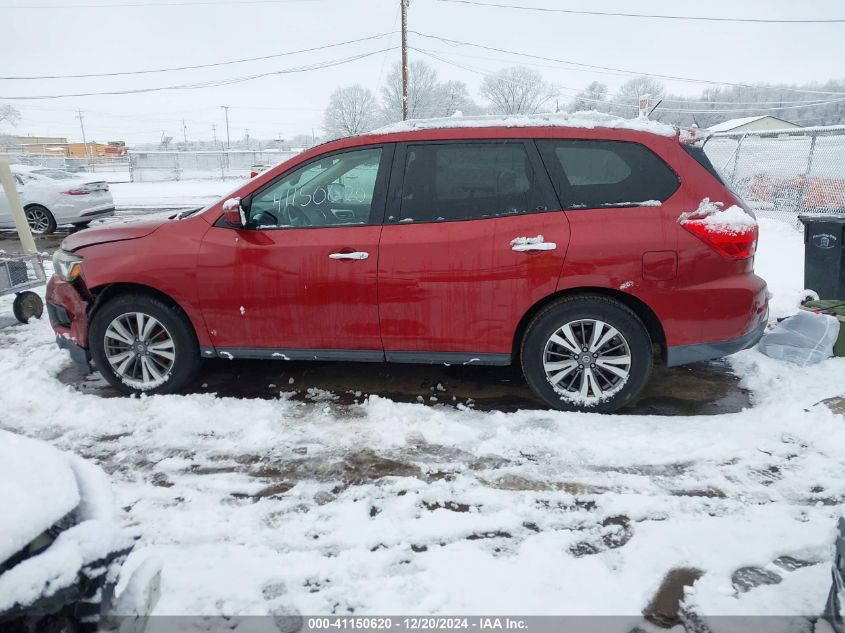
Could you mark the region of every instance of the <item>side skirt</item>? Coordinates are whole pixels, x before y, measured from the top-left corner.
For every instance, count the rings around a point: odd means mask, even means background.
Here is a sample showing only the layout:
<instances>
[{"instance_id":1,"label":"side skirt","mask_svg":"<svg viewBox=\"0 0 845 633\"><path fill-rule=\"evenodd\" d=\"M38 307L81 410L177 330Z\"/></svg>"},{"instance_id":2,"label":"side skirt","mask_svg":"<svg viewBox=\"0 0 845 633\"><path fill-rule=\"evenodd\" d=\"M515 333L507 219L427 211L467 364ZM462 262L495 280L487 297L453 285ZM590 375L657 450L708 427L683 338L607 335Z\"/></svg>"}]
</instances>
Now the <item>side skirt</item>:
<instances>
[{"instance_id":1,"label":"side skirt","mask_svg":"<svg viewBox=\"0 0 845 633\"><path fill-rule=\"evenodd\" d=\"M207 348L202 348L202 356L206 358L280 360L300 361L304 360L315 361L381 362L419 364L474 365L511 365L511 358L510 354L503 354L452 352L405 351L357 350L305 349L241 348Z\"/></svg>"}]
</instances>

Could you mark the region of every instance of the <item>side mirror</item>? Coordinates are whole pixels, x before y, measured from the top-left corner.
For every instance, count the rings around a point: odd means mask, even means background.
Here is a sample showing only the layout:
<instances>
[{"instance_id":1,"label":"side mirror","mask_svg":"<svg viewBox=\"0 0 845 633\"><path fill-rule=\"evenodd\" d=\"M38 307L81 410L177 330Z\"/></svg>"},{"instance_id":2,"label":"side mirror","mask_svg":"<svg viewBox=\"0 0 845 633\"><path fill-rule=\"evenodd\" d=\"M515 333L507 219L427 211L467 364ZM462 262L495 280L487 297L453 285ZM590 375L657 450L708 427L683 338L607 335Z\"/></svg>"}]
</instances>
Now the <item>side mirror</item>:
<instances>
[{"instance_id":1,"label":"side mirror","mask_svg":"<svg viewBox=\"0 0 845 633\"><path fill-rule=\"evenodd\" d=\"M236 197L227 199L223 205L224 219L229 226L240 229L245 227L247 223L246 214L239 198Z\"/></svg>"}]
</instances>

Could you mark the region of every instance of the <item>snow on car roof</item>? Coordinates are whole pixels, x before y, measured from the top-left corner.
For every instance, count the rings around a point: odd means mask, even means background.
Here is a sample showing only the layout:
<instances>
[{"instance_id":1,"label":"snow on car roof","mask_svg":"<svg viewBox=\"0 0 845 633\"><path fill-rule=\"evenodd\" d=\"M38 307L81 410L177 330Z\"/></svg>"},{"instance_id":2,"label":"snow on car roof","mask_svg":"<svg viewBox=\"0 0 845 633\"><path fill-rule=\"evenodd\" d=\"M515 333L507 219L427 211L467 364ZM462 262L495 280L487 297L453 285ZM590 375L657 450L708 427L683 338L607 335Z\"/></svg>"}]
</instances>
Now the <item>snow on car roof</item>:
<instances>
[{"instance_id":1,"label":"snow on car roof","mask_svg":"<svg viewBox=\"0 0 845 633\"><path fill-rule=\"evenodd\" d=\"M456 116L445 118L413 119L392 124L374 130L370 134L385 134L434 129L459 128L504 127L560 127L592 129L597 128L623 129L647 132L663 136L676 136L678 129L670 125L646 119L630 119L593 111L580 111L573 113L551 113L527 115L504 115Z\"/></svg>"},{"instance_id":2,"label":"snow on car roof","mask_svg":"<svg viewBox=\"0 0 845 633\"><path fill-rule=\"evenodd\" d=\"M0 431L0 498L3 502L0 506L0 563L19 551L37 536L71 511L80 503L80 494L74 472L66 456L46 443L5 431Z\"/></svg>"}]
</instances>

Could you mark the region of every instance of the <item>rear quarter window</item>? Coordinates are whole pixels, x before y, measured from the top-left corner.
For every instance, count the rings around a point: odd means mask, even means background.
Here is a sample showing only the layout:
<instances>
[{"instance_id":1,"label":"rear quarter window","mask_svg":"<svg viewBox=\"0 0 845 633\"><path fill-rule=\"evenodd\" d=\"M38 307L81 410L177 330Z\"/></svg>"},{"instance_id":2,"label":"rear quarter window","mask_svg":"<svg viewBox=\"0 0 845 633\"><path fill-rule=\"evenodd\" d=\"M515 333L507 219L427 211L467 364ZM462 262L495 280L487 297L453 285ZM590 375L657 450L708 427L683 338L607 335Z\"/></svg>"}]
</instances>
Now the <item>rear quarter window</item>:
<instances>
[{"instance_id":1,"label":"rear quarter window","mask_svg":"<svg viewBox=\"0 0 845 633\"><path fill-rule=\"evenodd\" d=\"M676 173L656 154L641 144L624 141L562 140L538 140L537 144L549 172L563 208L568 209L637 206L652 201L664 202L679 188L680 181Z\"/></svg>"}]
</instances>

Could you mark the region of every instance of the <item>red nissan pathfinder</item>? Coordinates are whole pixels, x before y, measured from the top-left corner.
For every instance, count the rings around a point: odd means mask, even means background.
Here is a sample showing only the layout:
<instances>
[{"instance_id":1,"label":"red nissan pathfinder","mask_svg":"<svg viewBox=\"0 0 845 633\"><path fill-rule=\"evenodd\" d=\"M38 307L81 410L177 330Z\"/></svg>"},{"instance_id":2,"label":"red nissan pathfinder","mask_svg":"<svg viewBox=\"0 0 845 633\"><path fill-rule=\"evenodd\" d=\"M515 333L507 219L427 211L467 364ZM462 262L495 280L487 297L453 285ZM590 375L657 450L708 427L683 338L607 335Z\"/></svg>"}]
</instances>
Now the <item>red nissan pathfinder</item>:
<instances>
[{"instance_id":1,"label":"red nissan pathfinder","mask_svg":"<svg viewBox=\"0 0 845 633\"><path fill-rule=\"evenodd\" d=\"M756 344L769 316L767 284L752 271L758 231L752 214L722 180L693 133L657 123L604 116L541 115L531 118L462 118L411 122L314 147L245 183L224 200L168 221L144 222L81 231L66 238L56 255L46 301L59 346L87 368L90 361L113 386L126 393L171 393L187 385L205 358L357 361L417 363L520 365L529 385L550 407L610 413L632 402L647 383L657 354L670 366L717 358Z\"/></svg>"}]
</instances>

